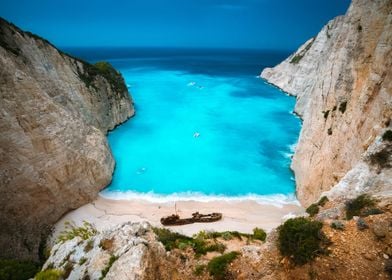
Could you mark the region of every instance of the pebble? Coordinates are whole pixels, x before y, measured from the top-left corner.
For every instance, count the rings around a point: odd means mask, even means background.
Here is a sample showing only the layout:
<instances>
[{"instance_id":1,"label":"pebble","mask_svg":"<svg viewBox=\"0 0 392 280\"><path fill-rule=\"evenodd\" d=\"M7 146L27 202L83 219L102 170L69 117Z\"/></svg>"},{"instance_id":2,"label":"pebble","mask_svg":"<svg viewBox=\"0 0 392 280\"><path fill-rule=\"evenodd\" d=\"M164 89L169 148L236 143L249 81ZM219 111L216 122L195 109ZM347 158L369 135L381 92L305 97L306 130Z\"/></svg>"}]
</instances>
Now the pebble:
<instances>
[{"instance_id":1,"label":"pebble","mask_svg":"<svg viewBox=\"0 0 392 280\"><path fill-rule=\"evenodd\" d=\"M384 259L389 259L389 256L388 255L384 253L383 255Z\"/></svg>"},{"instance_id":2,"label":"pebble","mask_svg":"<svg viewBox=\"0 0 392 280\"><path fill-rule=\"evenodd\" d=\"M370 260L374 260L375 259L374 256L369 253L365 253L364 256L365 259Z\"/></svg>"}]
</instances>

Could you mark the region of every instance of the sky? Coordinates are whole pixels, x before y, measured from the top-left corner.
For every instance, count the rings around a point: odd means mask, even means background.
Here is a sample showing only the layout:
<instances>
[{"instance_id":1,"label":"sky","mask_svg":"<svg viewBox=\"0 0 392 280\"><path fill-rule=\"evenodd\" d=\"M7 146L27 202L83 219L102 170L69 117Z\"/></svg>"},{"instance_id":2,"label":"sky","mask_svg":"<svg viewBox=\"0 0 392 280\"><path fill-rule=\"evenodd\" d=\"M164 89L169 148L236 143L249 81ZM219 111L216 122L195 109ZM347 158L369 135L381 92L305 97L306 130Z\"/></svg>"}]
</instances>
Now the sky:
<instances>
[{"instance_id":1,"label":"sky","mask_svg":"<svg viewBox=\"0 0 392 280\"><path fill-rule=\"evenodd\" d=\"M160 0L0 0L0 16L26 30L38 34L60 47L164 47L221 48L245 48L273 50L294 50L309 38L316 35L323 25L336 16L346 13L350 0Z\"/></svg>"}]
</instances>

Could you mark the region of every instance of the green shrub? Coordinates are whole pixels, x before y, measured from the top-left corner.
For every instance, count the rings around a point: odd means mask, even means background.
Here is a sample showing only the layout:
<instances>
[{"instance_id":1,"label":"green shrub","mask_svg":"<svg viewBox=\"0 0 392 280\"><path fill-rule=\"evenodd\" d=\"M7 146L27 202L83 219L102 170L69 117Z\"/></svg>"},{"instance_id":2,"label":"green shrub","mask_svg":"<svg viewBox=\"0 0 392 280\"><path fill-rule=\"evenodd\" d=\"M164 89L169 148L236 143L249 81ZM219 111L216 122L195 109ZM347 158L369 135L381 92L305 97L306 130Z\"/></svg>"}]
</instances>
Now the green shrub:
<instances>
[{"instance_id":1,"label":"green shrub","mask_svg":"<svg viewBox=\"0 0 392 280\"><path fill-rule=\"evenodd\" d=\"M228 232L223 232L222 234L222 238L225 240L231 240L235 237L230 233L232 232L226 231Z\"/></svg>"},{"instance_id":2,"label":"green shrub","mask_svg":"<svg viewBox=\"0 0 392 280\"><path fill-rule=\"evenodd\" d=\"M154 233L157 235L158 239L164 246L167 251L169 251L175 248L178 248L178 244L181 243L185 243L189 244L193 239L184 235L174 232L164 228L153 228Z\"/></svg>"},{"instance_id":3,"label":"green shrub","mask_svg":"<svg viewBox=\"0 0 392 280\"><path fill-rule=\"evenodd\" d=\"M387 146L383 148L379 151L375 152L375 153L370 155L369 158L371 163L381 169L384 168L388 168L392 167L391 160L392 151L392 147L391 145L387 145Z\"/></svg>"},{"instance_id":4,"label":"green shrub","mask_svg":"<svg viewBox=\"0 0 392 280\"><path fill-rule=\"evenodd\" d=\"M70 223L71 222L65 222L65 230L61 232L58 238L58 242L64 242L68 240L71 240L76 237L79 237L85 240L89 239L97 234L98 232L94 226L88 222L87 221L83 221L83 225L79 227L77 227L74 223Z\"/></svg>"},{"instance_id":5,"label":"green shrub","mask_svg":"<svg viewBox=\"0 0 392 280\"><path fill-rule=\"evenodd\" d=\"M81 257L83 258L80 258L79 263L79 265L83 265L87 260L85 257Z\"/></svg>"},{"instance_id":6,"label":"green shrub","mask_svg":"<svg viewBox=\"0 0 392 280\"><path fill-rule=\"evenodd\" d=\"M226 279L227 271L227 266L234 260L238 257L239 253L237 252L231 252L214 258L208 263L207 268L211 276L215 279Z\"/></svg>"},{"instance_id":7,"label":"green shrub","mask_svg":"<svg viewBox=\"0 0 392 280\"><path fill-rule=\"evenodd\" d=\"M201 276L204 272L206 268L206 265L196 265L196 266L193 273L196 276Z\"/></svg>"},{"instance_id":8,"label":"green shrub","mask_svg":"<svg viewBox=\"0 0 392 280\"><path fill-rule=\"evenodd\" d=\"M92 250L94 245L94 241L95 240L92 239L88 240L85 247L84 248L84 252L86 253Z\"/></svg>"},{"instance_id":9,"label":"green shrub","mask_svg":"<svg viewBox=\"0 0 392 280\"><path fill-rule=\"evenodd\" d=\"M347 105L347 101L340 103L339 107L339 111L344 114L346 110Z\"/></svg>"},{"instance_id":10,"label":"green shrub","mask_svg":"<svg viewBox=\"0 0 392 280\"><path fill-rule=\"evenodd\" d=\"M330 226L331 226L331 228L339 230L343 230L345 229L345 225L340 221L333 221Z\"/></svg>"},{"instance_id":11,"label":"green shrub","mask_svg":"<svg viewBox=\"0 0 392 280\"><path fill-rule=\"evenodd\" d=\"M256 228L253 229L253 236L252 236L253 238L258 240L265 241L267 235L265 231L262 229L256 227Z\"/></svg>"},{"instance_id":12,"label":"green shrub","mask_svg":"<svg viewBox=\"0 0 392 280\"><path fill-rule=\"evenodd\" d=\"M373 207L375 204L374 200L366 194L363 194L352 200L347 201L345 205L346 213L346 217L349 221L354 216L361 216L362 211L366 208L371 207Z\"/></svg>"},{"instance_id":13,"label":"green shrub","mask_svg":"<svg viewBox=\"0 0 392 280\"><path fill-rule=\"evenodd\" d=\"M311 204L306 210L306 211L310 216L311 217L315 216L319 211L319 207L318 204Z\"/></svg>"},{"instance_id":14,"label":"green shrub","mask_svg":"<svg viewBox=\"0 0 392 280\"><path fill-rule=\"evenodd\" d=\"M290 63L295 64L297 64L305 55L312 45L314 41L314 38L301 52L296 54L290 61Z\"/></svg>"},{"instance_id":15,"label":"green shrub","mask_svg":"<svg viewBox=\"0 0 392 280\"><path fill-rule=\"evenodd\" d=\"M218 235L214 233L200 232L192 238L178 233L176 233L164 228L154 228L153 231L157 235L158 239L165 247L167 251L177 248L182 250L188 247L188 246L192 248L196 255L204 255L208 252L216 251L218 252L222 252L225 250L225 246L221 243L215 241L211 243L211 241L206 241L209 239L218 237Z\"/></svg>"},{"instance_id":16,"label":"green shrub","mask_svg":"<svg viewBox=\"0 0 392 280\"><path fill-rule=\"evenodd\" d=\"M386 141L392 142L392 130L388 130L386 131L385 131L382 137L383 140Z\"/></svg>"},{"instance_id":17,"label":"green shrub","mask_svg":"<svg viewBox=\"0 0 392 280\"><path fill-rule=\"evenodd\" d=\"M319 206L323 207L326 203L327 202L329 201L327 197L326 196L322 196L319 201L316 203L311 204L306 210L307 213L312 217L319 213Z\"/></svg>"},{"instance_id":18,"label":"green shrub","mask_svg":"<svg viewBox=\"0 0 392 280\"><path fill-rule=\"evenodd\" d=\"M202 239L192 239L194 240L190 241L190 244L193 250L197 256L204 255L209 252L217 251L218 252L223 253L226 248L223 244L218 242L210 243L209 243Z\"/></svg>"},{"instance_id":19,"label":"green shrub","mask_svg":"<svg viewBox=\"0 0 392 280\"><path fill-rule=\"evenodd\" d=\"M83 65L84 72L78 69L78 74L80 79L85 83L86 87L91 87L96 88L93 83L97 76L101 76L105 78L109 83L113 91L123 93L127 91L124 80L122 76L110 63L106 62L98 62L93 65L78 59Z\"/></svg>"},{"instance_id":20,"label":"green shrub","mask_svg":"<svg viewBox=\"0 0 392 280\"><path fill-rule=\"evenodd\" d=\"M327 196L322 196L324 197L321 197L317 204L322 207L326 204L329 200Z\"/></svg>"},{"instance_id":21,"label":"green shrub","mask_svg":"<svg viewBox=\"0 0 392 280\"><path fill-rule=\"evenodd\" d=\"M0 279L13 280L23 280L28 279L32 277L36 274L39 269L39 265L36 263L29 261L24 261L8 259L0 259Z\"/></svg>"},{"instance_id":22,"label":"green shrub","mask_svg":"<svg viewBox=\"0 0 392 280\"><path fill-rule=\"evenodd\" d=\"M376 208L371 208L369 209L365 209L362 214L365 218L367 216L376 215L383 214L385 212L380 209Z\"/></svg>"},{"instance_id":23,"label":"green shrub","mask_svg":"<svg viewBox=\"0 0 392 280\"><path fill-rule=\"evenodd\" d=\"M295 264L300 265L304 264L310 261L319 254L325 252L325 248L324 247L327 242L326 238L321 231L322 227L322 223L317 221L312 221L302 217L287 220L285 223L278 228L279 232L278 242L278 246L281 253L284 256L290 257Z\"/></svg>"},{"instance_id":24,"label":"green shrub","mask_svg":"<svg viewBox=\"0 0 392 280\"><path fill-rule=\"evenodd\" d=\"M356 222L357 228L361 231L362 231L369 228L368 224L366 222L363 218L359 218Z\"/></svg>"},{"instance_id":25,"label":"green shrub","mask_svg":"<svg viewBox=\"0 0 392 280\"><path fill-rule=\"evenodd\" d=\"M111 255L111 256L108 263L105 268L101 271L101 278L100 276L99 280L103 280L109 271L114 262L118 259L118 257L113 255Z\"/></svg>"},{"instance_id":26,"label":"green shrub","mask_svg":"<svg viewBox=\"0 0 392 280\"><path fill-rule=\"evenodd\" d=\"M36 274L34 280L58 280L62 278L63 272L59 270L55 269L48 269L43 271L42 271Z\"/></svg>"},{"instance_id":27,"label":"green shrub","mask_svg":"<svg viewBox=\"0 0 392 280\"><path fill-rule=\"evenodd\" d=\"M186 242L179 242L178 245L178 249L183 250L184 250L190 246L190 244Z\"/></svg>"}]
</instances>

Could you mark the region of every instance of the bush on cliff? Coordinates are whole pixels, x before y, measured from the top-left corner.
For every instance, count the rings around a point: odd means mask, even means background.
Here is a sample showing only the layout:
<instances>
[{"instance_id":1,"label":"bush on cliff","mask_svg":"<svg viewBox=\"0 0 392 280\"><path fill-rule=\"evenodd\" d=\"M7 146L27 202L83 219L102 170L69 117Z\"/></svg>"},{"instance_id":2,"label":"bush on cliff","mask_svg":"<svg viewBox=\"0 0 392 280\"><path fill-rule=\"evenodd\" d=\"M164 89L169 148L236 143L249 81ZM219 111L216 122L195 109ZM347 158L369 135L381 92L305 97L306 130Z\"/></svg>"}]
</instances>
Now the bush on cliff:
<instances>
[{"instance_id":1,"label":"bush on cliff","mask_svg":"<svg viewBox=\"0 0 392 280\"><path fill-rule=\"evenodd\" d=\"M88 87L92 86L92 87L96 88L94 84L97 75L104 77L109 83L112 89L116 92L123 93L127 91L124 80L122 76L110 63L106 62L98 62L93 65L78 59L78 61L82 63L84 68L84 72L78 69L78 74L80 78L85 84Z\"/></svg>"},{"instance_id":2,"label":"bush on cliff","mask_svg":"<svg viewBox=\"0 0 392 280\"><path fill-rule=\"evenodd\" d=\"M318 204L311 204L306 210L306 211L309 215L311 217L316 216L314 215L318 214L319 210L319 208Z\"/></svg>"},{"instance_id":3,"label":"bush on cliff","mask_svg":"<svg viewBox=\"0 0 392 280\"><path fill-rule=\"evenodd\" d=\"M370 208L374 207L375 203L375 202L371 197L366 194L363 194L354 199L350 200L347 201L345 205L346 213L346 218L349 220L353 218L355 216L362 216L363 211L369 208Z\"/></svg>"},{"instance_id":4,"label":"bush on cliff","mask_svg":"<svg viewBox=\"0 0 392 280\"><path fill-rule=\"evenodd\" d=\"M262 229L256 227L256 228L253 229L253 236L252 236L253 238L261 241L265 241L267 235L265 231Z\"/></svg>"},{"instance_id":5,"label":"bush on cliff","mask_svg":"<svg viewBox=\"0 0 392 280\"><path fill-rule=\"evenodd\" d=\"M212 252L214 251L222 253L224 252L226 248L225 245L215 240L207 240L201 235L197 235L193 238L176 233L164 228L153 228L154 233L157 235L157 239L164 245L166 250L169 251L174 249L178 249L182 250L188 248L188 247L192 248L194 252L197 256L204 255L208 252Z\"/></svg>"},{"instance_id":6,"label":"bush on cliff","mask_svg":"<svg viewBox=\"0 0 392 280\"><path fill-rule=\"evenodd\" d=\"M326 252L325 248L329 241L325 236L321 230L322 228L322 223L317 221L312 221L302 217L287 220L285 223L278 228L279 233L278 242L278 246L281 253L284 256L290 257L294 264L298 265L302 265L312 260L318 255Z\"/></svg>"},{"instance_id":7,"label":"bush on cliff","mask_svg":"<svg viewBox=\"0 0 392 280\"><path fill-rule=\"evenodd\" d=\"M312 217L319 213L319 209L320 205L322 207L329 201L327 197L325 196L324 196L320 198L320 200L316 203L311 204L306 210L306 212Z\"/></svg>"},{"instance_id":8,"label":"bush on cliff","mask_svg":"<svg viewBox=\"0 0 392 280\"><path fill-rule=\"evenodd\" d=\"M227 266L238 257L239 253L237 252L231 252L217 257L215 257L208 263L207 268L210 274L213 278L218 280L223 279L228 279L227 274Z\"/></svg>"}]
</instances>

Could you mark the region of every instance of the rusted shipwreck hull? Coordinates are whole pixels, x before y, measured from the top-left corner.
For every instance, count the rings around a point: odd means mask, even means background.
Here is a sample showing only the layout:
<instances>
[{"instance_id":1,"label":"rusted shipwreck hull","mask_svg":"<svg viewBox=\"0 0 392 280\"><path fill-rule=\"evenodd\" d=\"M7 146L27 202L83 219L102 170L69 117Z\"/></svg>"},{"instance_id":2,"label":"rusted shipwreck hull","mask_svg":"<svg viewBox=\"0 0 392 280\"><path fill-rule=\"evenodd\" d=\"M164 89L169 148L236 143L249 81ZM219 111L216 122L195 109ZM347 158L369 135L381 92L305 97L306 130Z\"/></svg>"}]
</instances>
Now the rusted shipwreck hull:
<instances>
[{"instance_id":1,"label":"rusted shipwreck hull","mask_svg":"<svg viewBox=\"0 0 392 280\"><path fill-rule=\"evenodd\" d=\"M208 223L217 221L222 219L222 215L221 213L201 214L198 212L194 212L196 213L193 213L191 218L186 218L182 219L176 214L161 218L160 222L164 225L182 225L196 223Z\"/></svg>"}]
</instances>

